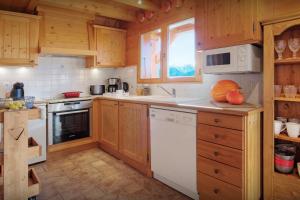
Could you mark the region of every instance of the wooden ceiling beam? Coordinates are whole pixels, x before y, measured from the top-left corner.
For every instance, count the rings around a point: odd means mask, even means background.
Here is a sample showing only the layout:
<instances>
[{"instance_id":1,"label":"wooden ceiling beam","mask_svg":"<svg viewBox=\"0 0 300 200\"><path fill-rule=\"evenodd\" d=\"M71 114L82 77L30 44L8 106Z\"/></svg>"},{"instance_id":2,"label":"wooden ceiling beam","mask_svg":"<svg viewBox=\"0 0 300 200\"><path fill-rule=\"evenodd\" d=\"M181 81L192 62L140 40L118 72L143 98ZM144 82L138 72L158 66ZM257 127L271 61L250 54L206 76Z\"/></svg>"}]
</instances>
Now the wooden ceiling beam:
<instances>
[{"instance_id":1,"label":"wooden ceiling beam","mask_svg":"<svg viewBox=\"0 0 300 200\"><path fill-rule=\"evenodd\" d=\"M145 10L154 11L158 11L160 9L159 5L158 5L152 1L151 0L112 0L119 3L120 3L137 8ZM140 1L140 5L138 2Z\"/></svg>"},{"instance_id":2,"label":"wooden ceiling beam","mask_svg":"<svg viewBox=\"0 0 300 200\"><path fill-rule=\"evenodd\" d=\"M106 0L96 0L98 1L90 0L39 0L39 4L44 5L57 7L85 13L90 14L103 16L121 20L128 21L135 21L136 19L135 13L136 9L132 8L128 8L127 6L121 5L116 5L116 4Z\"/></svg>"}]
</instances>

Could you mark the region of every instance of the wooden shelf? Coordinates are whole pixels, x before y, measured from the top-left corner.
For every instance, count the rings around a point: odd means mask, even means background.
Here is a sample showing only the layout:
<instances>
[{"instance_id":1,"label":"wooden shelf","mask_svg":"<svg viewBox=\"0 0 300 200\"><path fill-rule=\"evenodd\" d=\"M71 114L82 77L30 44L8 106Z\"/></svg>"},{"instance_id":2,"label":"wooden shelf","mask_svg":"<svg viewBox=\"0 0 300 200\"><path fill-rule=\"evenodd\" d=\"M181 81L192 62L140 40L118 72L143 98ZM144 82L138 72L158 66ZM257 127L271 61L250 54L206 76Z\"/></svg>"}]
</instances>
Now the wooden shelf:
<instances>
[{"instance_id":1,"label":"wooden shelf","mask_svg":"<svg viewBox=\"0 0 300 200\"><path fill-rule=\"evenodd\" d=\"M33 169L29 169L28 174L28 198L36 196L40 193L40 182L38 177L34 169L32 168Z\"/></svg>"},{"instance_id":2,"label":"wooden shelf","mask_svg":"<svg viewBox=\"0 0 300 200\"><path fill-rule=\"evenodd\" d=\"M275 138L278 139L288 141L295 142L299 142L300 144L300 138L299 137L297 138L293 138L288 136L288 135L282 133L278 135L275 135Z\"/></svg>"},{"instance_id":3,"label":"wooden shelf","mask_svg":"<svg viewBox=\"0 0 300 200\"><path fill-rule=\"evenodd\" d=\"M28 139L28 159L36 158L37 157L41 155L41 146L31 137L29 138Z\"/></svg>"},{"instance_id":4,"label":"wooden shelf","mask_svg":"<svg viewBox=\"0 0 300 200\"><path fill-rule=\"evenodd\" d=\"M299 94L296 98L292 98L282 97L275 97L274 100L277 101L281 101L296 102L300 102L300 99Z\"/></svg>"},{"instance_id":5,"label":"wooden shelf","mask_svg":"<svg viewBox=\"0 0 300 200\"><path fill-rule=\"evenodd\" d=\"M300 58L285 58L287 59L275 60L275 65L283 65L296 64L300 64Z\"/></svg>"}]
</instances>

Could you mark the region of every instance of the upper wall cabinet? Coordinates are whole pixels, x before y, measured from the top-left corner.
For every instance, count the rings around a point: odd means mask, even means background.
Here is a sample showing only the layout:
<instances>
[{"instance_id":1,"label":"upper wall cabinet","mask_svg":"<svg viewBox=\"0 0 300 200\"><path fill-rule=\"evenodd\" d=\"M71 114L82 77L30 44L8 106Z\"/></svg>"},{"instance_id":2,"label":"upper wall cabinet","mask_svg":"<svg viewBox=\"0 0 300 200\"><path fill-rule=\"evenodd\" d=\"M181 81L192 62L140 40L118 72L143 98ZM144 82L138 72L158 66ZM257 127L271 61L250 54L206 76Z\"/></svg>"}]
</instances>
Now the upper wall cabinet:
<instances>
[{"instance_id":1,"label":"upper wall cabinet","mask_svg":"<svg viewBox=\"0 0 300 200\"><path fill-rule=\"evenodd\" d=\"M108 27L95 25L94 28L94 32L97 55L96 56L90 64L89 62L90 67L120 67L125 66L126 62L125 58L126 38L126 30Z\"/></svg>"},{"instance_id":2,"label":"upper wall cabinet","mask_svg":"<svg viewBox=\"0 0 300 200\"><path fill-rule=\"evenodd\" d=\"M197 1L196 18L197 50L201 50L225 47L234 45L250 43L260 43L261 39L261 30L259 22L260 15L259 14L258 4L258 0L225 0L201 0Z\"/></svg>"},{"instance_id":3,"label":"upper wall cabinet","mask_svg":"<svg viewBox=\"0 0 300 200\"><path fill-rule=\"evenodd\" d=\"M40 53L43 54L57 55L76 56L92 56L96 54L93 38L93 34L92 27L90 22L94 19L94 16L87 15L76 12L63 9L45 6L38 6L37 10L39 15L43 17L43 20L41 21L40 46Z\"/></svg>"},{"instance_id":4,"label":"upper wall cabinet","mask_svg":"<svg viewBox=\"0 0 300 200\"><path fill-rule=\"evenodd\" d=\"M39 18L38 16L16 13L12 12L0 11L0 65L18 65L33 66L37 64L38 50Z\"/></svg>"}]
</instances>

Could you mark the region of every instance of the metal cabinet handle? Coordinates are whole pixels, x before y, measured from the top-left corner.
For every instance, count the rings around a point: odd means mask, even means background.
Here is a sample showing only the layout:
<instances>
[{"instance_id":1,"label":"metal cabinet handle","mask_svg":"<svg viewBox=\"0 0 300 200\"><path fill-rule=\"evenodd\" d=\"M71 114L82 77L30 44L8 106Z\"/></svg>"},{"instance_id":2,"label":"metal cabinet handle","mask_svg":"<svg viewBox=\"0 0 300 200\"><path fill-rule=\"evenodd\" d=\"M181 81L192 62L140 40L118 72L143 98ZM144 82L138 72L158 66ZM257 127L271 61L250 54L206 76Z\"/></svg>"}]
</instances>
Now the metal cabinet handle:
<instances>
[{"instance_id":1,"label":"metal cabinet handle","mask_svg":"<svg viewBox=\"0 0 300 200\"><path fill-rule=\"evenodd\" d=\"M214 134L214 138L217 139L220 137L218 134Z\"/></svg>"},{"instance_id":2,"label":"metal cabinet handle","mask_svg":"<svg viewBox=\"0 0 300 200\"><path fill-rule=\"evenodd\" d=\"M219 172L218 168L217 170L216 168L214 171L215 174L218 174Z\"/></svg>"}]
</instances>

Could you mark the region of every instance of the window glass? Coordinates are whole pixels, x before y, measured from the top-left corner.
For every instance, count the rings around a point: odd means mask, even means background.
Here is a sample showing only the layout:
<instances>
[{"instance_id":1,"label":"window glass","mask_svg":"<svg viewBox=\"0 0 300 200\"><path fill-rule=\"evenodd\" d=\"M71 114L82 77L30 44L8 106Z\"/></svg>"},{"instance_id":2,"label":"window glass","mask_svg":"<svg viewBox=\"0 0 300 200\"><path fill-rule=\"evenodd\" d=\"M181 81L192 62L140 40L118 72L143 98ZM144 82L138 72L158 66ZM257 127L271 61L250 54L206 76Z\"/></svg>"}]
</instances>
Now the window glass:
<instances>
[{"instance_id":1,"label":"window glass","mask_svg":"<svg viewBox=\"0 0 300 200\"><path fill-rule=\"evenodd\" d=\"M142 79L156 79L161 77L161 29L157 29L157 30L152 31L141 35L141 46L140 77Z\"/></svg>"},{"instance_id":2,"label":"window glass","mask_svg":"<svg viewBox=\"0 0 300 200\"><path fill-rule=\"evenodd\" d=\"M194 18L186 20L184 20L168 26L168 55L167 70L167 74L168 78L178 78L191 77L195 77L195 37Z\"/></svg>"}]
</instances>

